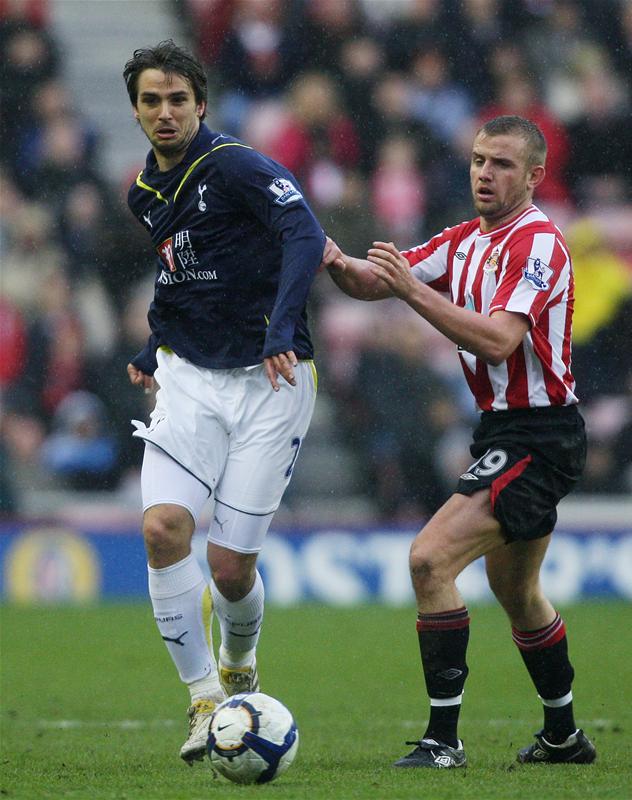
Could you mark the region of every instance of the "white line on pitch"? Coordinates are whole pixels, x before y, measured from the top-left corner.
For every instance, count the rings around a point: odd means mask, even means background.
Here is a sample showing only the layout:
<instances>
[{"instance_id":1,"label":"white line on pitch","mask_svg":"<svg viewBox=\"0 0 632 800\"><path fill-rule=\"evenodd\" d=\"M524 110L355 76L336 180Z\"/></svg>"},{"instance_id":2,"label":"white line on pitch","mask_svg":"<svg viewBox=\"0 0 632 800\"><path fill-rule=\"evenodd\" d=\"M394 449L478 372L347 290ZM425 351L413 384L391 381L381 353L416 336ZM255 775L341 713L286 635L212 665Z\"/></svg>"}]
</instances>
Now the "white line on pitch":
<instances>
[{"instance_id":1,"label":"white line on pitch","mask_svg":"<svg viewBox=\"0 0 632 800\"><path fill-rule=\"evenodd\" d=\"M93 721L73 719L64 719L60 720L37 720L36 724L40 727L55 729L101 728L115 728L125 730L129 730L145 728L156 728L171 727L179 723L175 720L170 719L148 720L127 720L105 721Z\"/></svg>"}]
</instances>

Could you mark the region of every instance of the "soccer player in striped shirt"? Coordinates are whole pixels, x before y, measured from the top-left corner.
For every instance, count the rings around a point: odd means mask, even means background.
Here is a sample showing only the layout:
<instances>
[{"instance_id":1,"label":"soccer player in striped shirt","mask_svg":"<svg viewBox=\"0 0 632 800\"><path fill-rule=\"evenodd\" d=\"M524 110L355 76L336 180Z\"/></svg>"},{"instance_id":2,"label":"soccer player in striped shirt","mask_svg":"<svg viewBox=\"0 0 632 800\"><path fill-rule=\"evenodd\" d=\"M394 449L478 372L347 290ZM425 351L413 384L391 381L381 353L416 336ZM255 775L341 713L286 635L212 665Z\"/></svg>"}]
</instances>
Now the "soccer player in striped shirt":
<instances>
[{"instance_id":1,"label":"soccer player in striped shirt","mask_svg":"<svg viewBox=\"0 0 632 800\"><path fill-rule=\"evenodd\" d=\"M573 275L570 255L560 231L533 202L533 193L545 176L546 142L537 125L518 116L501 116L484 124L474 138L470 167L471 189L478 217L447 229L423 244L401 253L392 243L374 242L366 260L347 256L329 239L323 260L337 285L350 296L370 301L396 295L456 344L464 373L481 415L470 449L474 462L458 481L455 492L415 538L410 552L410 570L418 606L417 632L430 708L428 727L412 751L394 764L399 767L455 768L467 765L457 726L467 671L466 657L470 619L454 580L470 562L484 555L489 584L509 617L515 642L543 704L544 723L534 742L518 752L519 763L591 763L596 757L595 747L574 722L571 685L575 673L569 660L565 624L544 594L538 577L557 517L556 506L581 476L587 443L571 369L571 325L573 309Z\"/></svg>"}]
</instances>

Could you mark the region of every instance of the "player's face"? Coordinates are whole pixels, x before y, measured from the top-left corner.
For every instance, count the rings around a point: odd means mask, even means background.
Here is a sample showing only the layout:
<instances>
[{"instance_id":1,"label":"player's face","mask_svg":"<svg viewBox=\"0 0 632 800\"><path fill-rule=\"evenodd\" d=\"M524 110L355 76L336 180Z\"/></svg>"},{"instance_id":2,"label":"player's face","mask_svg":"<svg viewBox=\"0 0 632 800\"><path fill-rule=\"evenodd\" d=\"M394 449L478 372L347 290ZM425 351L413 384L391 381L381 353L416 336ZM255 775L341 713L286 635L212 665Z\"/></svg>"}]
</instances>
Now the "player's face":
<instances>
[{"instance_id":1,"label":"player's face","mask_svg":"<svg viewBox=\"0 0 632 800\"><path fill-rule=\"evenodd\" d=\"M206 103L197 103L192 87L187 79L175 73L167 74L157 69L146 69L139 74L137 103L134 109L134 114L152 145L161 169L167 169L178 163L183 157L187 148L199 129L200 120L204 113Z\"/></svg>"},{"instance_id":2,"label":"player's face","mask_svg":"<svg viewBox=\"0 0 632 800\"><path fill-rule=\"evenodd\" d=\"M521 136L509 134L490 136L480 132L474 141L470 169L471 188L475 207L481 218L481 229L487 231L503 224L525 208L531 203L534 188L542 179L545 169L541 166L529 166L527 158L527 143Z\"/></svg>"}]
</instances>

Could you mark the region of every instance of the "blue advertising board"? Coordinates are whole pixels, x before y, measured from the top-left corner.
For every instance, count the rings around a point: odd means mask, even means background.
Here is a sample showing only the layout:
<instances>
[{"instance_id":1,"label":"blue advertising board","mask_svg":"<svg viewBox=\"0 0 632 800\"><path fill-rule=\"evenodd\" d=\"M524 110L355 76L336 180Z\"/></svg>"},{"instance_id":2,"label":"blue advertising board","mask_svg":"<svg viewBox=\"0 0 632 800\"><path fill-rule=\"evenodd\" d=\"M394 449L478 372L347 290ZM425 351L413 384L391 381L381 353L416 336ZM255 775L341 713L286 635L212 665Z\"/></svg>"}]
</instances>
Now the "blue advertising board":
<instances>
[{"instance_id":1,"label":"blue advertising board","mask_svg":"<svg viewBox=\"0 0 632 800\"><path fill-rule=\"evenodd\" d=\"M409 546L416 531L412 529L371 527L362 529L342 528L271 531L258 561L269 603L283 605L316 602L345 606L371 602L404 605L414 602L407 567ZM5 601L33 603L77 602L142 598L147 596L147 571L142 538L137 528L125 528L114 532L96 527L76 527L55 523L17 523L0 526L0 597ZM554 603L568 603L591 598L615 598L632 600L632 527L617 524L595 532L563 527L555 533L543 567L542 578L545 590ZM458 579L459 588L469 604L492 600L481 559L468 567ZM205 535L201 531L194 536L194 550L206 572Z\"/></svg>"}]
</instances>

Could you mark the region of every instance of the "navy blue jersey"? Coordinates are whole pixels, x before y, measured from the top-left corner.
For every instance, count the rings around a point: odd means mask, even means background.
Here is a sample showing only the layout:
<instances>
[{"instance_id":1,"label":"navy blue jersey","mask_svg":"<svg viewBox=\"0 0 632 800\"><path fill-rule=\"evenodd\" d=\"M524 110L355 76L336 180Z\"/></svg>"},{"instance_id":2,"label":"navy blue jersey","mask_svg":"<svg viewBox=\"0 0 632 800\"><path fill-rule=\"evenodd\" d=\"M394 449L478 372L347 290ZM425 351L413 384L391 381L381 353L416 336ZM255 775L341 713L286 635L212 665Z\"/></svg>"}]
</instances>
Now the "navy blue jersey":
<instances>
[{"instance_id":1,"label":"navy blue jersey","mask_svg":"<svg viewBox=\"0 0 632 800\"><path fill-rule=\"evenodd\" d=\"M301 359L314 356L305 309L309 289L321 260L325 242L324 232L302 196L295 178L286 168L231 137L211 132L203 123L182 162L167 172L160 172L153 151L148 154L146 166L129 190L128 203L133 213L148 230L157 253L155 293L148 316L152 334L147 347L132 360L135 366L148 374L154 374L156 348L163 344L196 365L209 368L232 368L260 364L265 357L292 350Z\"/></svg>"}]
</instances>

